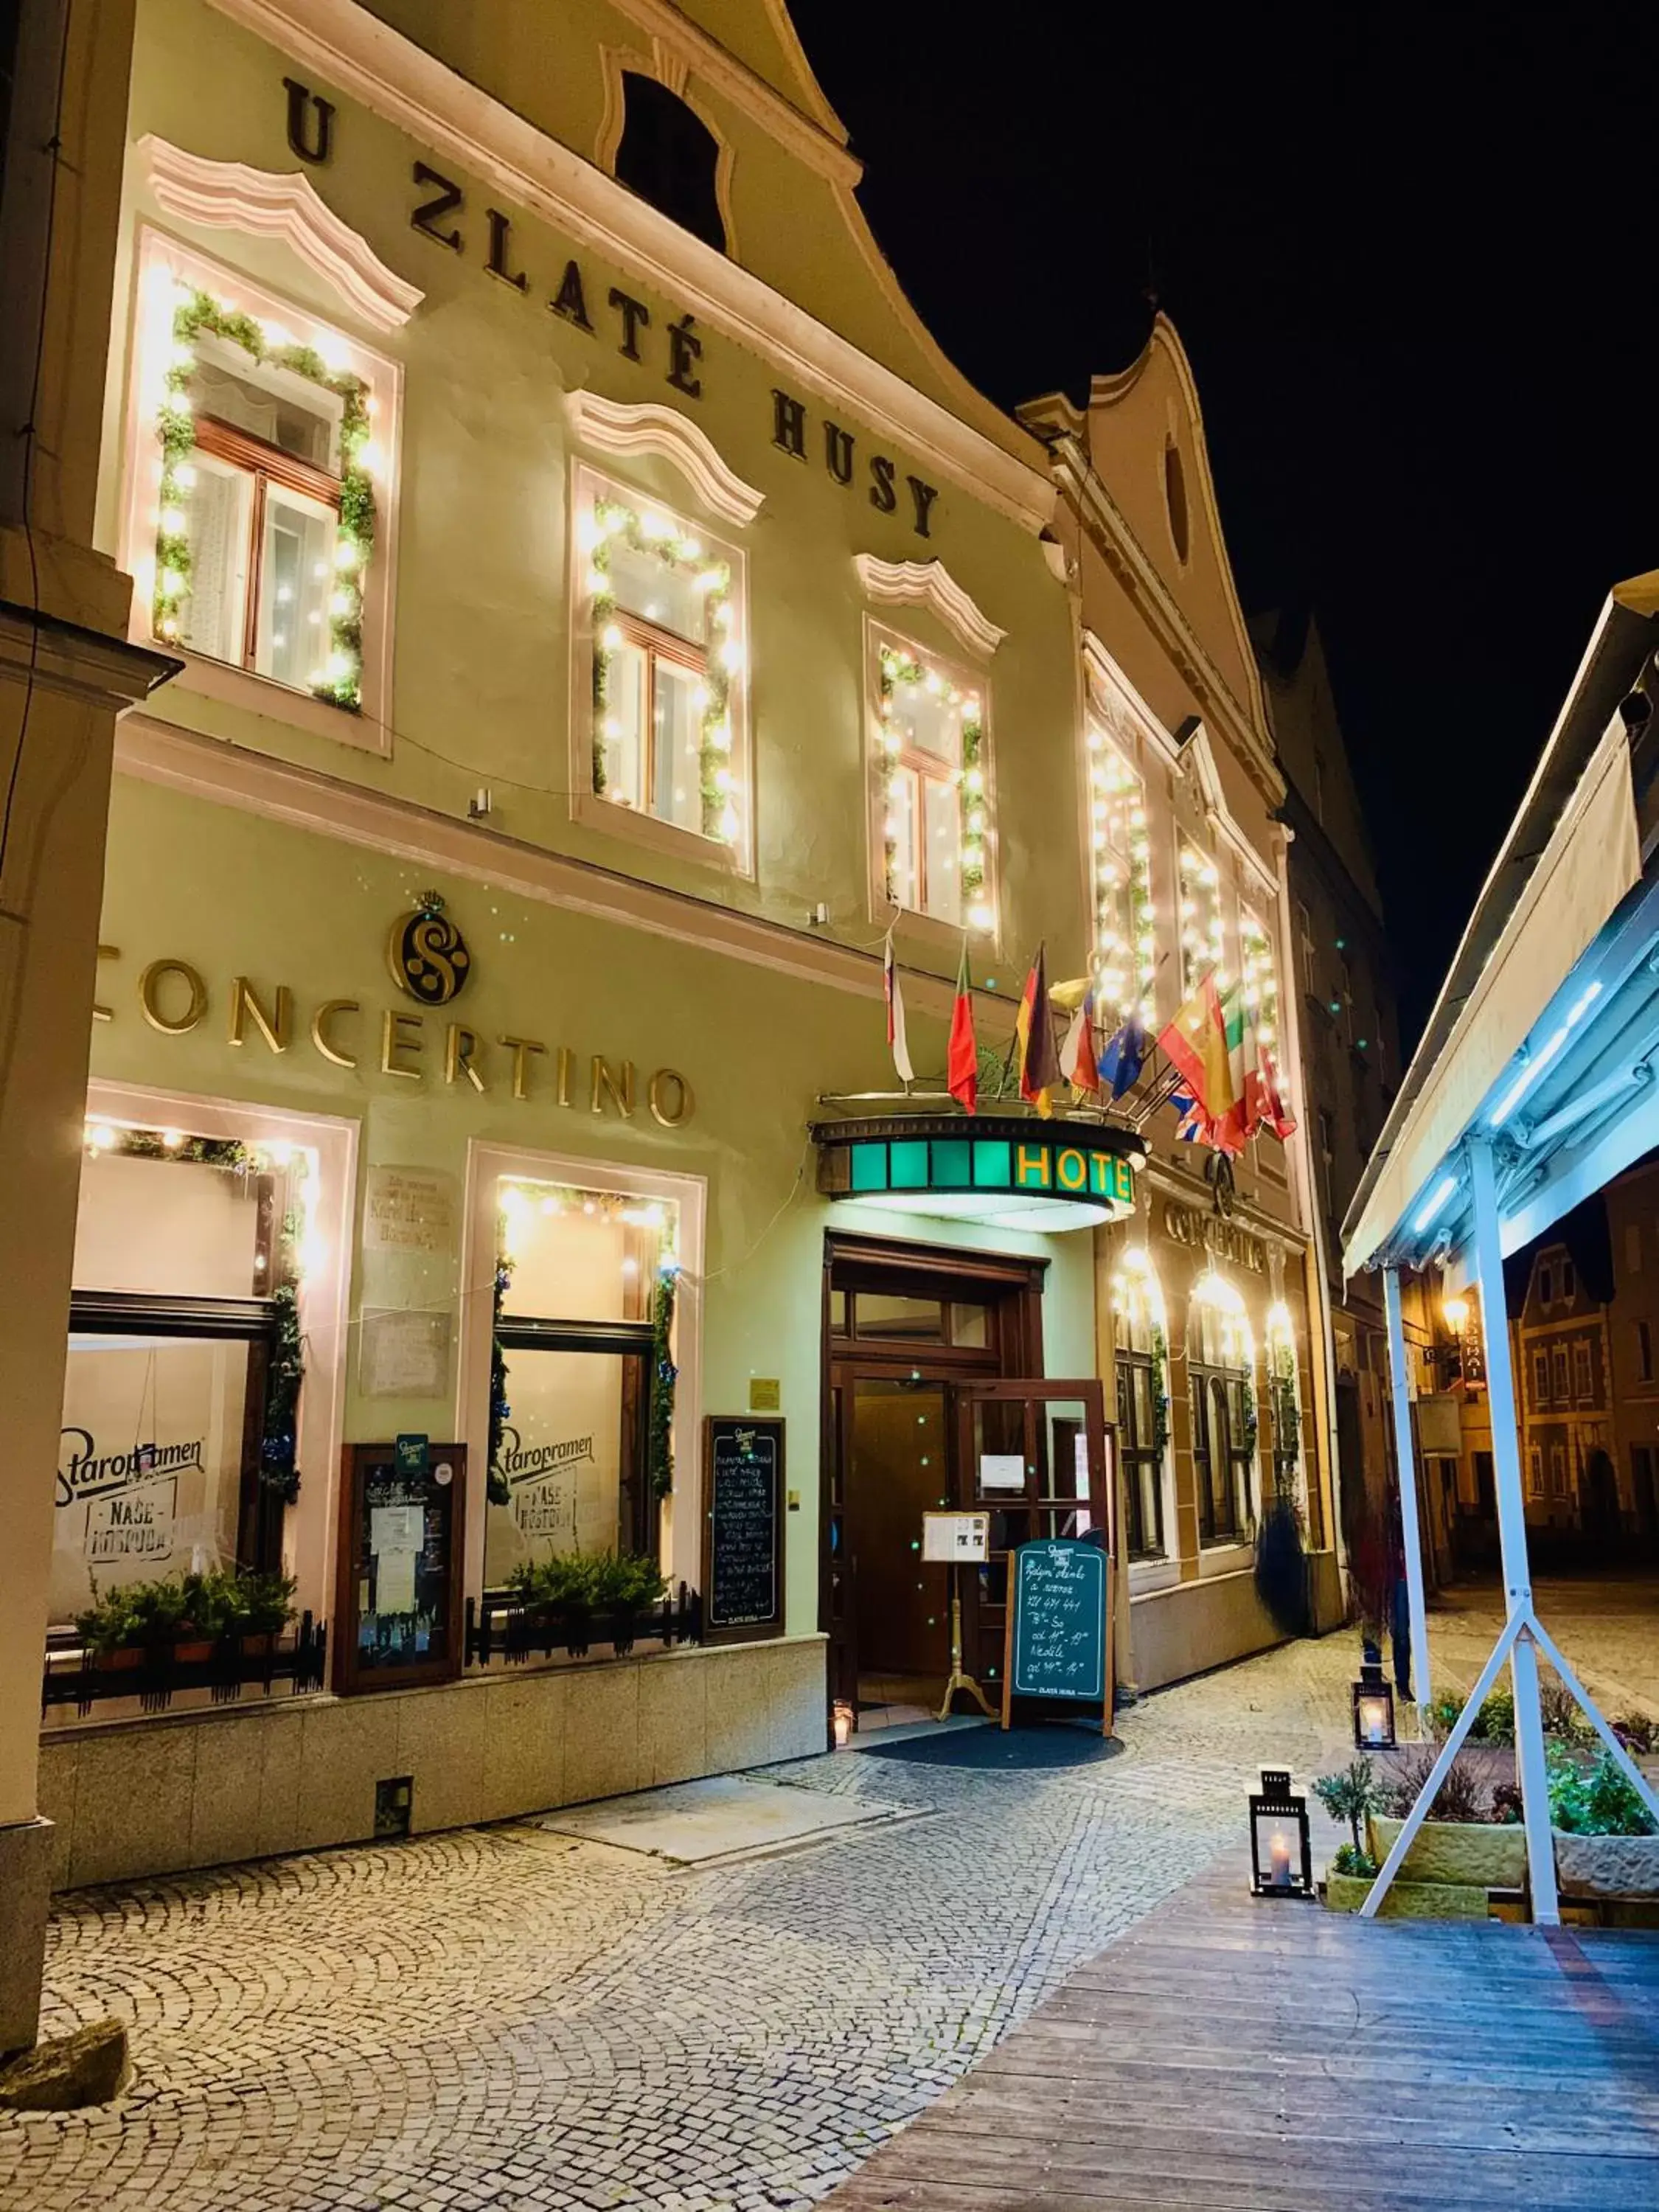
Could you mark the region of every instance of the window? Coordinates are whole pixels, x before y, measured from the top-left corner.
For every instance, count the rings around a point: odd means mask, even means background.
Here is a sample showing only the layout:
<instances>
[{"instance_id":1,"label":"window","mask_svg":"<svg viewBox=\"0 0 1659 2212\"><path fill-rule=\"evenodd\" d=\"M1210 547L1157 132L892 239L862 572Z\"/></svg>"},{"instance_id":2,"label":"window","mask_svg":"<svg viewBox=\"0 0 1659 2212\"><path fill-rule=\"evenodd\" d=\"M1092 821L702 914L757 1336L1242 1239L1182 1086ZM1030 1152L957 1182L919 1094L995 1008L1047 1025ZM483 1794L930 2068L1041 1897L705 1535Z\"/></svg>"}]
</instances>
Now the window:
<instances>
[{"instance_id":1,"label":"window","mask_svg":"<svg viewBox=\"0 0 1659 2212\"><path fill-rule=\"evenodd\" d=\"M1308 994L1318 996L1317 963L1310 916L1306 904L1297 901L1295 909L1299 945L1303 987Z\"/></svg>"},{"instance_id":2,"label":"window","mask_svg":"<svg viewBox=\"0 0 1659 2212\"><path fill-rule=\"evenodd\" d=\"M1576 1273L1573 1263L1570 1257L1564 1257L1561 1264L1560 1284L1560 1297L1565 1301L1571 1301L1577 1297Z\"/></svg>"},{"instance_id":3,"label":"window","mask_svg":"<svg viewBox=\"0 0 1659 2212\"><path fill-rule=\"evenodd\" d=\"M720 146L712 131L684 101L653 79L637 73L623 71L624 124L614 164L617 179L684 228L719 251L726 251L726 238L716 188Z\"/></svg>"},{"instance_id":4,"label":"window","mask_svg":"<svg viewBox=\"0 0 1659 2212\"><path fill-rule=\"evenodd\" d=\"M1189 520L1184 473L1179 450L1173 439L1166 440L1164 455L1164 487L1172 544L1179 562L1184 566L1188 562L1189 550Z\"/></svg>"},{"instance_id":5,"label":"window","mask_svg":"<svg viewBox=\"0 0 1659 2212\"><path fill-rule=\"evenodd\" d=\"M1635 1323L1638 1379L1646 1383L1653 1379L1653 1352L1650 1324L1644 1319Z\"/></svg>"},{"instance_id":6,"label":"window","mask_svg":"<svg viewBox=\"0 0 1659 2212\"><path fill-rule=\"evenodd\" d=\"M484 1582L497 1589L519 1566L574 1551L656 1553L659 1510L650 1461L650 1391L655 1307L674 1265L678 1209L670 1201L503 1177L498 1189L502 1255L509 1264L496 1337L505 1360L507 1410L492 1437L492 1462L507 1497L492 1497L486 1515Z\"/></svg>"},{"instance_id":7,"label":"window","mask_svg":"<svg viewBox=\"0 0 1659 2212\"><path fill-rule=\"evenodd\" d=\"M1532 1364L1533 1387L1533 1397L1534 1407L1547 1406L1550 1398L1548 1356L1546 1351L1539 1349L1534 1352Z\"/></svg>"},{"instance_id":8,"label":"window","mask_svg":"<svg viewBox=\"0 0 1659 2212\"><path fill-rule=\"evenodd\" d=\"M362 562L372 538L362 506L368 482L360 458L368 428L367 386L349 370L330 375L308 349L275 343L270 332L201 293L175 311L170 405L162 417L163 466L155 608L157 635L198 653L350 707L359 704L361 678Z\"/></svg>"},{"instance_id":9,"label":"window","mask_svg":"<svg viewBox=\"0 0 1659 2212\"><path fill-rule=\"evenodd\" d=\"M1256 1424L1253 1387L1254 1347L1238 1291L1213 1273L1195 1284L1189 1304L1188 1344L1194 1458L1198 1494L1200 1542L1206 1545L1248 1541L1254 1522L1253 1468Z\"/></svg>"},{"instance_id":10,"label":"window","mask_svg":"<svg viewBox=\"0 0 1659 2212\"><path fill-rule=\"evenodd\" d=\"M273 1367L293 1306L297 1241L284 1231L303 1213L311 1160L302 1152L276 1159L238 1143L97 1121L88 1124L88 1156L81 1187L51 1574L50 1620L65 1623L109 1589L215 1565L276 1566L282 1558L283 1486L268 1476L266 1412ZM282 1425L291 1446L296 1417L290 1407Z\"/></svg>"},{"instance_id":11,"label":"window","mask_svg":"<svg viewBox=\"0 0 1659 2212\"><path fill-rule=\"evenodd\" d=\"M1553 1399L1565 1405L1570 1400L1570 1389L1568 1353L1565 1346L1557 1345L1552 1352L1552 1389Z\"/></svg>"},{"instance_id":12,"label":"window","mask_svg":"<svg viewBox=\"0 0 1659 2212\"><path fill-rule=\"evenodd\" d=\"M1178 915L1182 961L1182 996L1188 998L1205 975L1221 969L1224 963L1224 933L1221 906L1220 875L1216 862L1195 846L1182 840L1178 856Z\"/></svg>"},{"instance_id":13,"label":"window","mask_svg":"<svg viewBox=\"0 0 1659 2212\"><path fill-rule=\"evenodd\" d=\"M875 745L875 849L882 857L881 879L885 903L949 925L987 933L995 927L985 706L975 678L901 639L874 634L878 726Z\"/></svg>"},{"instance_id":14,"label":"window","mask_svg":"<svg viewBox=\"0 0 1659 2212\"><path fill-rule=\"evenodd\" d=\"M318 732L386 750L389 659L386 594L392 514L382 512L398 441L398 367L174 241L147 230L141 234L125 554L136 578L134 630L194 655L186 681L196 688L272 709L269 697L234 688L254 678L294 694L288 718ZM311 703L364 716L359 726Z\"/></svg>"},{"instance_id":15,"label":"window","mask_svg":"<svg viewBox=\"0 0 1659 2212\"><path fill-rule=\"evenodd\" d=\"M615 808L744 857L749 847L743 557L655 502L579 470L576 482L577 539L586 562L585 582L592 655L592 790Z\"/></svg>"},{"instance_id":16,"label":"window","mask_svg":"<svg viewBox=\"0 0 1659 2212\"><path fill-rule=\"evenodd\" d=\"M1150 851L1141 778L1097 728L1088 732L1091 832L1096 901L1096 940L1093 963L1097 989L1107 1009L1119 1019L1152 1019L1157 952L1150 885Z\"/></svg>"},{"instance_id":17,"label":"window","mask_svg":"<svg viewBox=\"0 0 1659 2212\"><path fill-rule=\"evenodd\" d=\"M1538 1292L1540 1304L1547 1306L1553 1302L1554 1293L1554 1280L1553 1268L1547 1264L1540 1266L1538 1275Z\"/></svg>"},{"instance_id":18,"label":"window","mask_svg":"<svg viewBox=\"0 0 1659 2212\"><path fill-rule=\"evenodd\" d=\"M1640 1273L1642 1266L1642 1232L1639 1222L1632 1222L1626 1224L1624 1233L1624 1249L1626 1271L1631 1274Z\"/></svg>"},{"instance_id":19,"label":"window","mask_svg":"<svg viewBox=\"0 0 1659 2212\"><path fill-rule=\"evenodd\" d=\"M1574 1387L1576 1398L1582 1402L1592 1401L1594 1395L1593 1368L1591 1348L1588 1342L1581 1341L1573 1346Z\"/></svg>"},{"instance_id":20,"label":"window","mask_svg":"<svg viewBox=\"0 0 1659 2212\"><path fill-rule=\"evenodd\" d=\"M1534 1447L1529 1451L1528 1466L1528 1488L1533 1496L1541 1498L1544 1493L1544 1481L1542 1453L1540 1448Z\"/></svg>"},{"instance_id":21,"label":"window","mask_svg":"<svg viewBox=\"0 0 1659 2212\"><path fill-rule=\"evenodd\" d=\"M1567 1468L1565 1448L1561 1443L1552 1443L1550 1455L1552 1494L1557 1498L1565 1498L1567 1493Z\"/></svg>"}]
</instances>

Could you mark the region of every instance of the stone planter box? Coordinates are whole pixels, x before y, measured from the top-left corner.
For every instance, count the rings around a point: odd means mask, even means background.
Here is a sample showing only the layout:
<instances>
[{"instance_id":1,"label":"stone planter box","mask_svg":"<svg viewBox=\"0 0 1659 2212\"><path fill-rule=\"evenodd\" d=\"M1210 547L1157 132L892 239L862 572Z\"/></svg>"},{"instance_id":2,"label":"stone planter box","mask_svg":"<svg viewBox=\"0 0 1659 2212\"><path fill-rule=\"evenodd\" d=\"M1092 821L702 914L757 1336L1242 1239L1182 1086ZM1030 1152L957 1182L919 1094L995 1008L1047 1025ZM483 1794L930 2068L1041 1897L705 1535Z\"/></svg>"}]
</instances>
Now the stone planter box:
<instances>
[{"instance_id":1,"label":"stone planter box","mask_svg":"<svg viewBox=\"0 0 1659 2212\"><path fill-rule=\"evenodd\" d=\"M1521 1825L1462 1824L1428 1820L1419 1828L1401 1871L1401 1878L1422 1883L1462 1885L1480 1888L1521 1888L1526 1878L1525 1832ZM1401 1820L1374 1814L1368 1822L1370 1854L1382 1865L1405 1823Z\"/></svg>"},{"instance_id":2,"label":"stone planter box","mask_svg":"<svg viewBox=\"0 0 1659 2212\"><path fill-rule=\"evenodd\" d=\"M1396 1877L1381 1904L1378 1917L1484 1920L1488 1917L1488 1901L1485 1887L1437 1881L1415 1881ZM1329 1910L1358 1913L1372 1887L1374 1878L1332 1874L1326 1879L1323 1900Z\"/></svg>"},{"instance_id":3,"label":"stone planter box","mask_svg":"<svg viewBox=\"0 0 1659 2212\"><path fill-rule=\"evenodd\" d=\"M1659 1897L1659 1835L1628 1836L1579 1835L1554 1831L1553 1840L1558 1881L1568 1894L1625 1898L1644 1896Z\"/></svg>"}]
</instances>

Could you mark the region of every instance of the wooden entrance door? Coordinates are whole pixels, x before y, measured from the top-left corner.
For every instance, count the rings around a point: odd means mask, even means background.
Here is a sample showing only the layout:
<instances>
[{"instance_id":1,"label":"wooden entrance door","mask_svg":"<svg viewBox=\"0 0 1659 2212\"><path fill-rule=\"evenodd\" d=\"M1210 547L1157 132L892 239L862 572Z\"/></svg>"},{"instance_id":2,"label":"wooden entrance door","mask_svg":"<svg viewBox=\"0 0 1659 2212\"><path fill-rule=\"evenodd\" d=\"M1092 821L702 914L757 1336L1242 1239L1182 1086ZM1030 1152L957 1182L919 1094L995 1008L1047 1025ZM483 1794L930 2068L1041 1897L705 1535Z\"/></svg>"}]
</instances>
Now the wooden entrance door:
<instances>
[{"instance_id":1,"label":"wooden entrance door","mask_svg":"<svg viewBox=\"0 0 1659 2212\"><path fill-rule=\"evenodd\" d=\"M994 1698L1000 1691L1005 1645L1009 1553L1021 1543L1039 1537L1079 1537L1099 1542L1115 1562L1117 1545L1111 1425L1105 1419L1103 1384L1097 1377L1072 1380L1008 1379L962 1383L956 1388L956 1465L960 1506L990 1515L990 1559L982 1568L957 1570L962 1581L964 1665Z\"/></svg>"},{"instance_id":2,"label":"wooden entrance door","mask_svg":"<svg viewBox=\"0 0 1659 2212\"><path fill-rule=\"evenodd\" d=\"M922 1515L963 1504L957 1463L956 1389L963 1383L1024 1373L1041 1360L1041 1262L837 1237L826 1240L821 1623L828 1636L831 1699L857 1711L860 1679L905 1679L939 1695L949 1667L949 1585L945 1569L921 1562Z\"/></svg>"}]
</instances>

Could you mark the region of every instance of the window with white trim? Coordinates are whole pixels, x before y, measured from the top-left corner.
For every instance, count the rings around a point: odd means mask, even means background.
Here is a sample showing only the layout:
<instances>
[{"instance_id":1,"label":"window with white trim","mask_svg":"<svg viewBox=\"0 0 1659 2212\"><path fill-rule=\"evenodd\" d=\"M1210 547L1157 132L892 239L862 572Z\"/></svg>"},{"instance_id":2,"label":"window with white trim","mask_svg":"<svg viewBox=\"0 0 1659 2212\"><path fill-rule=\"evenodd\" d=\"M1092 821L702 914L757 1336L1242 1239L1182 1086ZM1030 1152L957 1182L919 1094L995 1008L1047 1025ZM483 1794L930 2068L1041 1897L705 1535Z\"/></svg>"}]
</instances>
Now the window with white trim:
<instances>
[{"instance_id":1,"label":"window with white trim","mask_svg":"<svg viewBox=\"0 0 1659 2212\"><path fill-rule=\"evenodd\" d=\"M1218 988L1224 963L1224 935L1218 866L1216 861L1184 837L1180 841L1178 866L1178 911L1183 1000L1190 995L1206 975L1217 973Z\"/></svg>"},{"instance_id":2,"label":"window with white trim","mask_svg":"<svg viewBox=\"0 0 1659 2212\"><path fill-rule=\"evenodd\" d=\"M387 514L397 442L398 368L342 333L178 242L145 228L140 236L138 300L131 377L125 558L136 576L135 633L349 714L386 714Z\"/></svg>"},{"instance_id":3,"label":"window with white trim","mask_svg":"<svg viewBox=\"0 0 1659 2212\"><path fill-rule=\"evenodd\" d=\"M659 502L581 468L577 476L577 532L592 674L593 793L617 808L739 853L747 853L750 835L746 729L744 574L742 554Z\"/></svg>"},{"instance_id":4,"label":"window with white trim","mask_svg":"<svg viewBox=\"0 0 1659 2212\"><path fill-rule=\"evenodd\" d=\"M1091 849L1096 908L1095 984L1106 1012L1120 1021L1152 1019L1156 951L1150 881L1150 849L1142 777L1101 730L1091 725L1087 736Z\"/></svg>"},{"instance_id":5,"label":"window with white trim","mask_svg":"<svg viewBox=\"0 0 1659 2212\"><path fill-rule=\"evenodd\" d=\"M872 628L872 688L878 720L873 746L872 840L885 903L949 925L990 934L995 927L992 827L984 687L971 673L897 635Z\"/></svg>"}]
</instances>

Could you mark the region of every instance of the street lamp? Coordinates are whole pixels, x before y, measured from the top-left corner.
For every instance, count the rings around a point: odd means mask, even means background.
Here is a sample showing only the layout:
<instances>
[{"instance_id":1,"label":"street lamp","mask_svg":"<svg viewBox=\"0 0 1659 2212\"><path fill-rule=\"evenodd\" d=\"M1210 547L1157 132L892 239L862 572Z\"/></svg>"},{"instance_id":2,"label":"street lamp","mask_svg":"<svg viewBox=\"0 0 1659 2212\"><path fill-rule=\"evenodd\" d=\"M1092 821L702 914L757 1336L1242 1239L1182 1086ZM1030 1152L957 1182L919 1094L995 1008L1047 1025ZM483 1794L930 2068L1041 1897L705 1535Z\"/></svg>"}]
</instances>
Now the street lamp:
<instances>
[{"instance_id":1,"label":"street lamp","mask_svg":"<svg viewBox=\"0 0 1659 2212\"><path fill-rule=\"evenodd\" d=\"M1252 1890L1256 1896L1311 1898L1314 1894L1309 1818L1306 1798L1291 1792L1289 1770L1262 1770L1261 1791L1249 1799L1252 1854Z\"/></svg>"}]
</instances>

